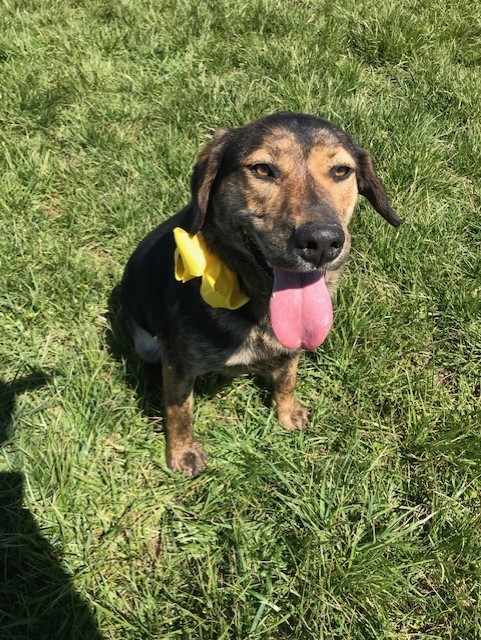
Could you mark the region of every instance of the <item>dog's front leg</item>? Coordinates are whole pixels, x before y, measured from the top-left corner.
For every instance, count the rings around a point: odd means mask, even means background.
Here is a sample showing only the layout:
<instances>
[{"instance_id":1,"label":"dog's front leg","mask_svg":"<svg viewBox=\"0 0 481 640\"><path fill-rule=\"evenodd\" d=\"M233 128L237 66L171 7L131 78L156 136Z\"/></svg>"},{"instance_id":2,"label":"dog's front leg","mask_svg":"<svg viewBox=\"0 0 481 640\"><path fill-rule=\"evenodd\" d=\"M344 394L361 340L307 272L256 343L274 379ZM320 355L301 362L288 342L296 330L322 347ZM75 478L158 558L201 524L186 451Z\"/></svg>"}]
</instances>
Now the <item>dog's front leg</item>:
<instances>
[{"instance_id":1,"label":"dog's front leg","mask_svg":"<svg viewBox=\"0 0 481 640\"><path fill-rule=\"evenodd\" d=\"M201 445L195 439L192 424L193 389L194 377L182 371L182 367L176 366L164 359L163 364L163 382L166 423L165 427L166 439L166 458L168 466L174 471L179 471L189 478L198 475L204 467L206 459L206 455Z\"/></svg>"},{"instance_id":2,"label":"dog's front leg","mask_svg":"<svg viewBox=\"0 0 481 640\"><path fill-rule=\"evenodd\" d=\"M298 402L295 396L295 388L299 355L288 358L271 373L274 388L273 397L273 404L279 421L282 426L287 429L302 429L307 427L309 414L308 410Z\"/></svg>"}]
</instances>

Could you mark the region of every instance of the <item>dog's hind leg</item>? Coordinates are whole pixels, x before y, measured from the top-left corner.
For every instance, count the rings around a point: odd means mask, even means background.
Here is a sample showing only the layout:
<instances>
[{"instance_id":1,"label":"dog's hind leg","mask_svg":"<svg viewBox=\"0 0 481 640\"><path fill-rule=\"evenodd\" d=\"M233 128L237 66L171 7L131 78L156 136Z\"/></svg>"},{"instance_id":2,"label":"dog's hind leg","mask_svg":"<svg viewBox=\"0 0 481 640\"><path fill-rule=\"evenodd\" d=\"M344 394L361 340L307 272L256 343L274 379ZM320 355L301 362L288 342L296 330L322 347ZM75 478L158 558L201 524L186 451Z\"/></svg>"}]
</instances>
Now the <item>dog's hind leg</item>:
<instances>
[{"instance_id":1,"label":"dog's hind leg","mask_svg":"<svg viewBox=\"0 0 481 640\"><path fill-rule=\"evenodd\" d=\"M273 405L276 411L277 417L281 425L287 429L302 429L307 427L309 414L308 410L297 401L294 394L299 356L286 358L283 364L272 371L271 374L274 388L273 399Z\"/></svg>"},{"instance_id":2,"label":"dog's hind leg","mask_svg":"<svg viewBox=\"0 0 481 640\"><path fill-rule=\"evenodd\" d=\"M177 363L173 364L163 356L162 367L166 425L166 457L168 466L174 471L179 471L189 478L198 475L204 467L206 459L206 455L201 445L195 440L193 431L192 422L193 391L194 377L182 370L183 366Z\"/></svg>"}]
</instances>

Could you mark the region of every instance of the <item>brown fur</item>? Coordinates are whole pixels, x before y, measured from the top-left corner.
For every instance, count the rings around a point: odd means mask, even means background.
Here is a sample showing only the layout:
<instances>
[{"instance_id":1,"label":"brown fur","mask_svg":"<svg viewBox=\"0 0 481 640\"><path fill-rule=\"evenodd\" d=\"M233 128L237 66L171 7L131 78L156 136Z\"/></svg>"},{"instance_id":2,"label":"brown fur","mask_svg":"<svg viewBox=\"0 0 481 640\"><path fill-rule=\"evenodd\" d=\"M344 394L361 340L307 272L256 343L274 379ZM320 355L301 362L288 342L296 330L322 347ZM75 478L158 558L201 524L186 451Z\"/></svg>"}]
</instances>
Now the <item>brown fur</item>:
<instances>
[{"instance_id":1,"label":"brown fur","mask_svg":"<svg viewBox=\"0 0 481 640\"><path fill-rule=\"evenodd\" d=\"M271 264L280 269L305 272L318 268L324 272L329 292L334 294L341 271L350 249L349 223L359 194L364 195L384 218L396 227L400 222L390 207L385 190L374 169L370 156L344 132L328 122L312 116L286 113L269 116L238 129L219 130L210 144L201 152L192 177L192 202L174 217L161 225L142 241L127 265L122 286L124 314L128 331L140 356L147 360L162 362L165 404L167 461L170 468L189 476L199 474L205 463L205 454L194 438L192 426L192 392L195 378L209 371L219 371L232 374L248 371L268 377L273 383L273 403L280 423L287 429L304 428L308 420L308 411L297 402L294 393L299 351L281 346L271 329L269 314L269 299L272 289ZM173 277L173 244L172 229L177 225L193 233L201 232L211 249L237 273L243 289L252 299L237 311L210 308L200 297L198 279L181 285ZM298 229L314 224L342 229L343 245L316 266L307 250L296 246Z\"/></svg>"}]
</instances>

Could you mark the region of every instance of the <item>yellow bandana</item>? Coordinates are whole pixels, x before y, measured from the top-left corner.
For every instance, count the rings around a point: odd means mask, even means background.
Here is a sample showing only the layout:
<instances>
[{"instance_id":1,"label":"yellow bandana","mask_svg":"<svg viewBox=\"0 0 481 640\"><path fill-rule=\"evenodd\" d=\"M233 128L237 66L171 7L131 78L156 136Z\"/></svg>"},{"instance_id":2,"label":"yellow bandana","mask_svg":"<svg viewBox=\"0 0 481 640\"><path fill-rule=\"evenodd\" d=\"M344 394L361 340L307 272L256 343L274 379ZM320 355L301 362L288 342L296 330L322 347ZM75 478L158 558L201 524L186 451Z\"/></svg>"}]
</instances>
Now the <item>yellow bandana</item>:
<instances>
[{"instance_id":1,"label":"yellow bandana","mask_svg":"<svg viewBox=\"0 0 481 640\"><path fill-rule=\"evenodd\" d=\"M174 257L175 263L175 276L176 280L184 283L195 277L202 277L200 292L205 302L214 308L224 308L234 310L239 308L248 302L250 298L241 291L237 276L221 259L209 250L200 234L192 235L177 226L173 231L175 242L177 246Z\"/></svg>"}]
</instances>

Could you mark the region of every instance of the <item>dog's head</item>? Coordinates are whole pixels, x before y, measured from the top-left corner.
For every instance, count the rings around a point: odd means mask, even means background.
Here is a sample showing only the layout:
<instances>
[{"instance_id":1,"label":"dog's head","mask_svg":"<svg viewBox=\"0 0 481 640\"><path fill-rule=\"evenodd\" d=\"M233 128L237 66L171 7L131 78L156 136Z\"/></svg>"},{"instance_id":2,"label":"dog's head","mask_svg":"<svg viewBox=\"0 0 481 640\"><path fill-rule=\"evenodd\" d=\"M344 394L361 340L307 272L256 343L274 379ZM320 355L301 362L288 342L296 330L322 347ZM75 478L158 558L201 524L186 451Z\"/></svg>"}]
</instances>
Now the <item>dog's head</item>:
<instances>
[{"instance_id":1,"label":"dog's head","mask_svg":"<svg viewBox=\"0 0 481 640\"><path fill-rule=\"evenodd\" d=\"M325 328L333 320L323 276L340 268L351 249L348 228L359 194L365 196L376 210L394 227L401 223L390 206L385 189L375 171L369 153L358 146L350 136L332 123L314 116L292 113L281 113L262 118L238 129L220 130L200 155L192 177L192 188L194 215L193 233L202 229L207 236L215 239L218 247L224 246L223 257L230 260L226 249L237 256L232 266L249 264L260 272L254 284L271 279L271 295L270 312L273 328L280 341L287 346L318 345L328 333L318 325L313 328L307 316L325 317ZM298 317L304 316L302 331L298 332L289 324L284 333L297 336L294 340L281 338L279 323L285 325L284 317L295 304L299 304ZM305 337L308 333L317 335Z\"/></svg>"},{"instance_id":2,"label":"dog's head","mask_svg":"<svg viewBox=\"0 0 481 640\"><path fill-rule=\"evenodd\" d=\"M233 243L253 248L260 253L268 265L294 271L335 270L344 262L350 247L348 228L359 194L365 196L377 212L395 227L401 222L390 206L385 189L376 173L369 153L358 146L350 136L332 123L314 116L292 113L280 113L263 118L237 129L219 130L213 140L201 153L192 178L192 190L195 215L194 232L201 229L207 216L211 216L216 227Z\"/></svg>"}]
</instances>

